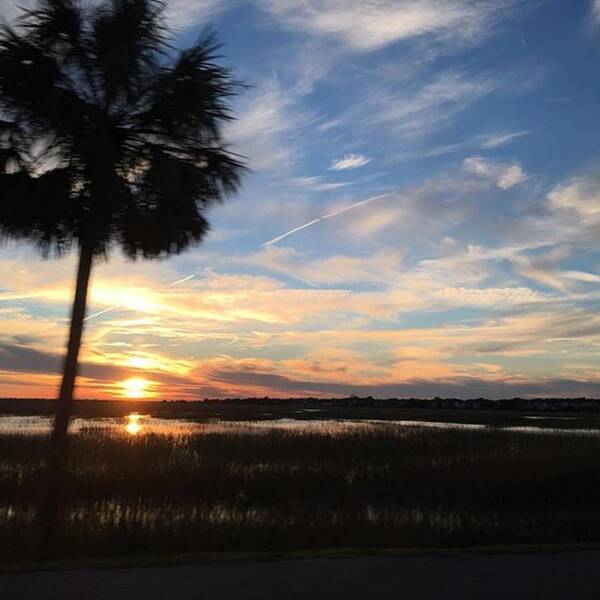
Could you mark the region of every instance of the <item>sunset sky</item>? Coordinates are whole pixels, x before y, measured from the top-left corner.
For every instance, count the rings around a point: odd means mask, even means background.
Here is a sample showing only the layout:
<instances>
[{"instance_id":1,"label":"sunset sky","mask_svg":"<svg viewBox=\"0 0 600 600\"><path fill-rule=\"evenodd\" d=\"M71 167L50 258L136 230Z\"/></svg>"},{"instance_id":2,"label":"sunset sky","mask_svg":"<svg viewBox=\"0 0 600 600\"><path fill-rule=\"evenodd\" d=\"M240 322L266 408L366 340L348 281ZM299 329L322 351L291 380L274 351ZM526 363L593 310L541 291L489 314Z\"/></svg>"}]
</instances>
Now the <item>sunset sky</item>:
<instances>
[{"instance_id":1,"label":"sunset sky","mask_svg":"<svg viewBox=\"0 0 600 600\"><path fill-rule=\"evenodd\" d=\"M214 26L224 44L224 61L248 87L233 103L238 119L227 127L226 137L252 168L239 195L210 213L213 230L202 246L168 261L129 263L116 252L94 269L78 397L182 399L241 396L330 396L427 397L600 396L600 0L171 0L167 15L181 47L191 43L206 24ZM56 394L75 270L75 257L43 260L27 245L10 243L0 248L0 396L51 397ZM18 13L12 0L0 0L0 12L9 19Z\"/></svg>"}]
</instances>

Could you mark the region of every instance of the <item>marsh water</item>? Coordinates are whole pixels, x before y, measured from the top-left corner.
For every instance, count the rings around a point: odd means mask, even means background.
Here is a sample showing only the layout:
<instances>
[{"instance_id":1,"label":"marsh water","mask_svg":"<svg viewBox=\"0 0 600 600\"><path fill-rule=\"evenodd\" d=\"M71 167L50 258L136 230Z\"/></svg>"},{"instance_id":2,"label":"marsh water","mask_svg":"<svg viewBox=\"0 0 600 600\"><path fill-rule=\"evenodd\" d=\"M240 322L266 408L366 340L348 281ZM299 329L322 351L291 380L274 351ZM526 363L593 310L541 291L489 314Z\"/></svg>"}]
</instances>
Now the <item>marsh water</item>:
<instances>
[{"instance_id":1,"label":"marsh water","mask_svg":"<svg viewBox=\"0 0 600 600\"><path fill-rule=\"evenodd\" d=\"M302 411L275 414L274 408L232 411L198 417L162 414L149 408L119 415L80 415L71 422L72 439L65 514L67 522L60 554L67 557L179 553L202 551L264 551L343 547L380 547L399 548L599 541L600 519L596 504L600 493L600 419L594 415L501 414L497 411L405 411L404 416L382 409L375 417L331 418L326 412ZM45 491L47 436L53 426L51 417L33 414L0 416L0 561L33 556L36 540L36 499Z\"/></svg>"},{"instance_id":2,"label":"marsh water","mask_svg":"<svg viewBox=\"0 0 600 600\"><path fill-rule=\"evenodd\" d=\"M556 434L567 433L575 435L600 436L600 427L574 427L572 423L575 417L522 416L518 425L506 425L423 420L340 419L296 418L282 418L247 421L209 419L200 421L192 419L156 417L149 414L131 413L123 417L107 417L73 418L69 429L72 434L101 430L126 435L154 434L170 436L214 432L225 432L241 427L247 430L304 430L309 431L322 430L343 432L349 428L398 426L443 429L482 430L490 429L516 432L531 433ZM44 416L1 415L0 420L0 435L47 435L52 429L52 418ZM556 427L557 422L565 425Z\"/></svg>"}]
</instances>

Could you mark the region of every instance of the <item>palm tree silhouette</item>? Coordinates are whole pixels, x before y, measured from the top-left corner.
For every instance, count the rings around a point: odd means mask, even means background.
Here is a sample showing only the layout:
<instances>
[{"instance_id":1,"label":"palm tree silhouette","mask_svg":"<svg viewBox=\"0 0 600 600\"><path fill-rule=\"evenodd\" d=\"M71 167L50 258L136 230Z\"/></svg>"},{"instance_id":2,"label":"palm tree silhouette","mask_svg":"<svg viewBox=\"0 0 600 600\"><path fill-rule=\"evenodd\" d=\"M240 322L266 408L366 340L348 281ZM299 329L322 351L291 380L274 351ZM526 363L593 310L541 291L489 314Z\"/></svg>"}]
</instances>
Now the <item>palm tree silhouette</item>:
<instances>
[{"instance_id":1,"label":"palm tree silhouette","mask_svg":"<svg viewBox=\"0 0 600 600\"><path fill-rule=\"evenodd\" d=\"M203 34L194 46L178 53L171 47L163 19L164 4L158 0L106 0L101 4L85 8L75 0L41 0L35 8L26 12L15 26L0 26L0 237L33 241L43 253L61 255L76 245L80 254L68 342L49 456L49 491L41 513L47 543L54 536L65 477L68 430L84 320L89 279L95 257L105 257L112 246L119 246L128 257L159 258L178 253L203 239L209 228L205 209L237 190L244 165L225 148L221 126L231 117L228 100L238 90L229 70L216 63L218 46L211 34Z\"/></svg>"}]
</instances>

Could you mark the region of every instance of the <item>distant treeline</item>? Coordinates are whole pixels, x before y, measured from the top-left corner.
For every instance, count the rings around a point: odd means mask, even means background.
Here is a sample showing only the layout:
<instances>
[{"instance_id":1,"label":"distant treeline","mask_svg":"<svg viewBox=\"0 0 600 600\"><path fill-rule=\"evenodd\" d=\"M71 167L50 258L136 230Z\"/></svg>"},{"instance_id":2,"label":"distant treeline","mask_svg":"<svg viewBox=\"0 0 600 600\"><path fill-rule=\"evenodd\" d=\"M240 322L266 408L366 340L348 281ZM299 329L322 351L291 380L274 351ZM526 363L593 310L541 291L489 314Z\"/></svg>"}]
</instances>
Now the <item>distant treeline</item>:
<instances>
[{"instance_id":1,"label":"distant treeline","mask_svg":"<svg viewBox=\"0 0 600 600\"><path fill-rule=\"evenodd\" d=\"M248 398L208 399L194 401L176 400L137 401L127 400L79 400L75 402L75 414L99 413L125 413L133 411L192 413L201 412L209 408L246 407L274 407L308 409L377 408L411 409L480 410L543 412L555 413L560 412L591 413L600 412L600 398L515 398L494 400L483 398L464 399L450 398L438 398L426 399L410 398L406 399L392 398L383 399L353 396L345 398L331 398L327 399L314 397L288 398L254 397ZM34 399L2 398L0 402L0 414L52 414L55 401L47 399Z\"/></svg>"},{"instance_id":2,"label":"distant treeline","mask_svg":"<svg viewBox=\"0 0 600 600\"><path fill-rule=\"evenodd\" d=\"M204 403L252 404L261 405L268 403L279 405L297 405L303 407L348 407L371 408L443 409L482 409L518 411L583 412L600 412L600 399L583 398L540 398L530 399L516 398L495 400L483 398L466 399L446 398L437 398L427 399L411 398L405 399L393 398L381 399L370 397L361 397L353 396L346 398L324 399L320 398L291 398L285 399L264 397L260 398L204 399Z\"/></svg>"}]
</instances>

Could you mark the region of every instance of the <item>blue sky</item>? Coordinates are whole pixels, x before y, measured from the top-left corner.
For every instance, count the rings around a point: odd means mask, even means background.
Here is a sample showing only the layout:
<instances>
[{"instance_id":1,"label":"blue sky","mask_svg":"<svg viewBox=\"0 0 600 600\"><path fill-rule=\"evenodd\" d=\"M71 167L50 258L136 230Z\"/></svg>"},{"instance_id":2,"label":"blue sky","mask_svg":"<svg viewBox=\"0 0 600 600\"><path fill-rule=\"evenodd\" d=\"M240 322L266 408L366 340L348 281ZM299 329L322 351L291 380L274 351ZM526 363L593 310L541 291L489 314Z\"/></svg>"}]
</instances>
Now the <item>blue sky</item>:
<instances>
[{"instance_id":1,"label":"blue sky","mask_svg":"<svg viewBox=\"0 0 600 600\"><path fill-rule=\"evenodd\" d=\"M600 395L600 145L598 139L600 112L600 2L585 0L233 0L192 2L173 0L166 11L178 45L190 44L207 24L213 26L223 43L224 60L248 86L233 103L238 119L225 130L234 150L247 157L251 170L238 197L211 212L213 230L203 246L165 263L127 263L117 253L95 270L80 395L99 397L128 395L122 383L135 378L140 395L163 397L330 395L501 397L540 395ZM24 245L0 248L0 371L2 395L52 395L65 334L74 260L43 261ZM1 11L9 18L17 13L12 3L0 0Z\"/></svg>"}]
</instances>

